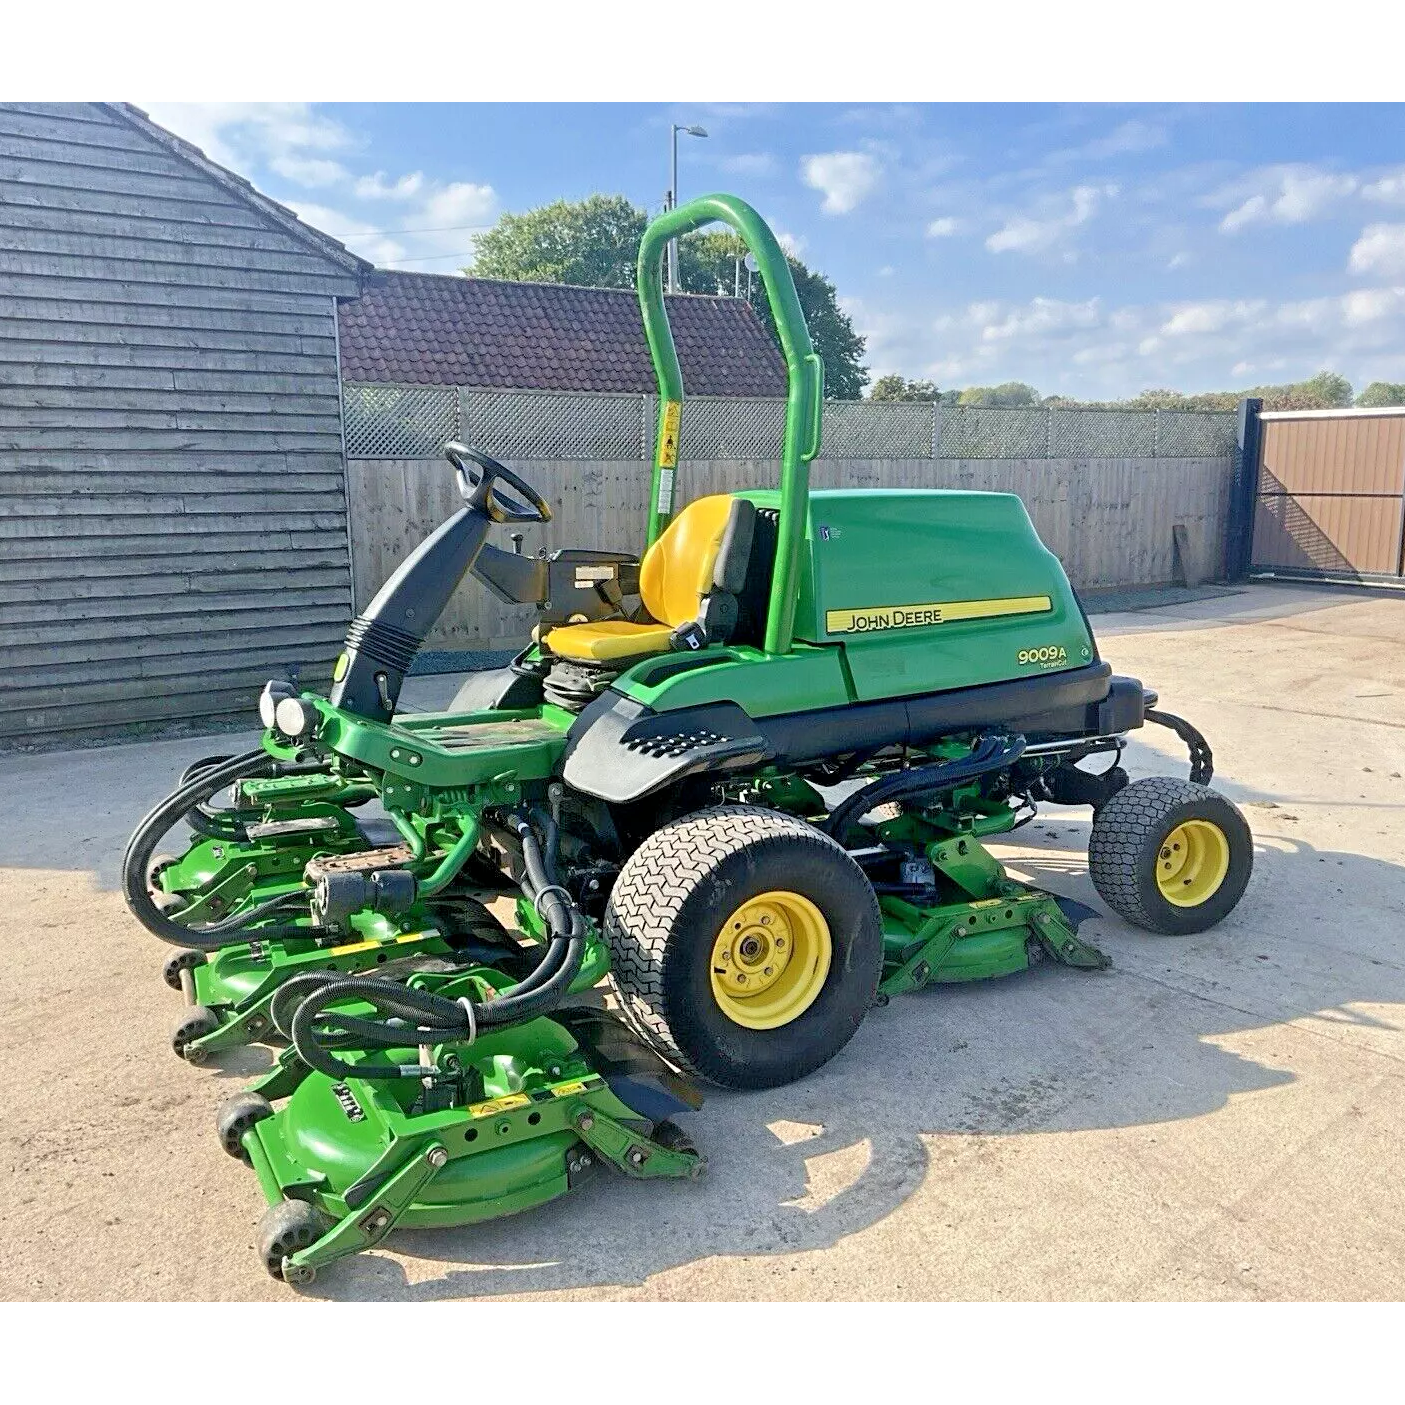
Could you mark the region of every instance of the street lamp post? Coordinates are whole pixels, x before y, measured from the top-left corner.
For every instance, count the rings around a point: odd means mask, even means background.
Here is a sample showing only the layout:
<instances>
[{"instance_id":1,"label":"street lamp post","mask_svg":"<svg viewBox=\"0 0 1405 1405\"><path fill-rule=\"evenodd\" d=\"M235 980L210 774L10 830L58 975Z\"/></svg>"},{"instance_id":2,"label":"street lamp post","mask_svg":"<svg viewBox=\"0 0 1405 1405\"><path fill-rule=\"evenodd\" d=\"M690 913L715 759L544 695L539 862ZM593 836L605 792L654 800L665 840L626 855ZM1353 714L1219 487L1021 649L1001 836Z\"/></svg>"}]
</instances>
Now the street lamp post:
<instances>
[{"instance_id":1,"label":"street lamp post","mask_svg":"<svg viewBox=\"0 0 1405 1405\"><path fill-rule=\"evenodd\" d=\"M687 125L671 124L671 183L669 193L669 208L676 208L679 203L678 186L678 135L680 131L691 136L704 138L708 136L706 129L698 125ZM673 239L668 244L667 277L667 292L679 292L678 265L678 249L677 240Z\"/></svg>"}]
</instances>

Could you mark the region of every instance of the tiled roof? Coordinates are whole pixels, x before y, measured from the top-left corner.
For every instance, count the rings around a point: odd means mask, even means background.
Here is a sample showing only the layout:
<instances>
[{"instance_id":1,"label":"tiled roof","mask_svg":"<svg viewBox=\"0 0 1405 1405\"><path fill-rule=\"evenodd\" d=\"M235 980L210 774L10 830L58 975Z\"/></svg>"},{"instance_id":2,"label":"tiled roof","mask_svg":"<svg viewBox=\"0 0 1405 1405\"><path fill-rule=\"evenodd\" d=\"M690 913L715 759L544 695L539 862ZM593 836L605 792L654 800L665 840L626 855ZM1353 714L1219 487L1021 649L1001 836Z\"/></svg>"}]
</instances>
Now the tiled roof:
<instances>
[{"instance_id":1,"label":"tiled roof","mask_svg":"<svg viewBox=\"0 0 1405 1405\"><path fill-rule=\"evenodd\" d=\"M657 388L634 291L480 279L449 275L378 271L365 280L361 298L339 305L342 374L348 381L446 385L487 388L644 393ZM677 294L666 300L686 388L691 395L783 397L787 380L781 355L745 299Z\"/></svg>"}]
</instances>

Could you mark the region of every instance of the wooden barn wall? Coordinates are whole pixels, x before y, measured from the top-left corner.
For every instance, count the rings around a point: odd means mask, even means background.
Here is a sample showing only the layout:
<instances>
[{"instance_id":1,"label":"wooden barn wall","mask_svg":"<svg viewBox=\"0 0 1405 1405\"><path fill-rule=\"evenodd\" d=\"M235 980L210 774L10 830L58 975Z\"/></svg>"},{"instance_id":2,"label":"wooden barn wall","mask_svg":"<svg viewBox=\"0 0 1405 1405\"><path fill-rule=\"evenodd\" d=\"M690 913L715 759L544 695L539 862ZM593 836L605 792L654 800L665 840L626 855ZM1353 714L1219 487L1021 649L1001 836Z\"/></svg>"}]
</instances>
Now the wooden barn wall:
<instances>
[{"instance_id":1,"label":"wooden barn wall","mask_svg":"<svg viewBox=\"0 0 1405 1405\"><path fill-rule=\"evenodd\" d=\"M1228 459L1034 460L924 460L818 460L812 467L813 487L942 487L1014 492L1022 498L1044 543L1060 558L1076 587L1087 588L1165 584L1175 579L1173 527L1184 524L1189 552L1188 574L1205 580L1221 574L1230 466ZM461 505L450 468L436 460L351 460L348 465L352 545L358 609L366 603L413 546ZM635 459L627 462L533 461L522 470L553 506L554 518L548 526L523 528L525 552L568 546L637 551L647 516L648 467ZM439 649L500 650L522 646L534 622L534 610L502 604L471 577L461 585L427 645ZM677 490L680 504L707 493L772 483L775 464L730 460L682 463ZM494 542L507 548L507 529L495 529Z\"/></svg>"},{"instance_id":2,"label":"wooden barn wall","mask_svg":"<svg viewBox=\"0 0 1405 1405\"><path fill-rule=\"evenodd\" d=\"M6 665L0 691L0 742L104 735L140 724L248 709L268 676L325 677L349 617L350 589L333 299L357 292L349 274L125 121L93 105L0 105L0 654Z\"/></svg>"}]
</instances>

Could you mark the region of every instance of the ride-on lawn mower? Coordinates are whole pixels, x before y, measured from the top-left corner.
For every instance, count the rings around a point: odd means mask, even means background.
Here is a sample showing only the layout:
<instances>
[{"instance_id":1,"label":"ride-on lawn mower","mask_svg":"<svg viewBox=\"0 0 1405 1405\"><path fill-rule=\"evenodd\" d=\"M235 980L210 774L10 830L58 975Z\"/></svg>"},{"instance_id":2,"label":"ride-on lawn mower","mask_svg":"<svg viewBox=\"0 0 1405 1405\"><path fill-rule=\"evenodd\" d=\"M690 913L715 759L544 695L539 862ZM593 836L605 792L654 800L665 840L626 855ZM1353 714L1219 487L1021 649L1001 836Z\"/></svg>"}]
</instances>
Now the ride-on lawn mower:
<instances>
[{"instance_id":1,"label":"ride-on lawn mower","mask_svg":"<svg viewBox=\"0 0 1405 1405\"><path fill-rule=\"evenodd\" d=\"M1251 837L1236 807L1210 789L1210 749L1135 680L1111 675L1066 577L1013 495L947 491L808 491L808 466L819 450L823 384L784 255L757 213L737 198L714 194L655 220L640 245L638 286L661 402L643 557L577 549L533 558L485 542L493 523L547 522L550 508L516 473L471 447L447 446L466 505L415 550L350 628L327 699L272 681L262 696L263 746L249 755L200 762L134 833L123 868L129 905L151 931L182 948L166 970L191 1005L174 1042L189 1059L251 1039L286 1043L268 1075L219 1111L224 1147L251 1165L270 1204L260 1247L268 1271L292 1283L404 1226L453 1226L518 1211L562 1193L604 1161L630 1176L696 1176L704 1162L672 1116L699 1104L693 1077L745 1090L805 1076L842 1050L871 1006L928 984L1006 975L1044 958L1088 969L1108 964L1076 931L1090 910L1012 880L981 842L1017 828L1041 801L1093 806L1090 875L1106 903L1134 925L1170 934L1202 931L1231 911L1250 877ZM704 497L673 511L683 389L658 273L667 240L719 219L739 233L759 260L790 380L779 486ZM417 649L467 571L507 600L537 604L536 639L508 668L472 675L447 714L397 715L398 696ZM1191 746L1191 780L1130 780L1118 763L1126 734L1149 720L1173 727ZM160 836L184 816L198 833L182 858L155 855ZM616 1009L573 999L608 975ZM514 899L517 931L502 927L487 904ZM389 835L352 813L376 799Z\"/></svg>"}]
</instances>

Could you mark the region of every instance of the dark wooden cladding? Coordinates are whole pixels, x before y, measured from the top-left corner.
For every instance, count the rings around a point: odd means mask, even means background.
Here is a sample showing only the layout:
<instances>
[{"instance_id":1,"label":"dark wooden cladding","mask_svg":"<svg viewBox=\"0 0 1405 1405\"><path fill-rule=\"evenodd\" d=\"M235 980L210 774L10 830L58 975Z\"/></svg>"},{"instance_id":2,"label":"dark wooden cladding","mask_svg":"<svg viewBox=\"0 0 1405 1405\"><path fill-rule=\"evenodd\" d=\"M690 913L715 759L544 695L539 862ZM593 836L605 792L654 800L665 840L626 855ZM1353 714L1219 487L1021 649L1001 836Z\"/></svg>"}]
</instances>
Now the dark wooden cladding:
<instances>
[{"instance_id":1,"label":"dark wooden cladding","mask_svg":"<svg viewBox=\"0 0 1405 1405\"><path fill-rule=\"evenodd\" d=\"M102 737L139 724L192 719L252 708L262 682L276 673L318 682L328 674L351 608L336 338L336 299L358 295L360 263L194 152L117 104L0 104L0 653L7 665L0 691L0 744Z\"/></svg>"}]
</instances>

